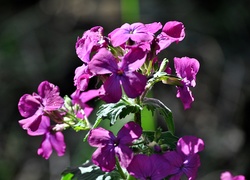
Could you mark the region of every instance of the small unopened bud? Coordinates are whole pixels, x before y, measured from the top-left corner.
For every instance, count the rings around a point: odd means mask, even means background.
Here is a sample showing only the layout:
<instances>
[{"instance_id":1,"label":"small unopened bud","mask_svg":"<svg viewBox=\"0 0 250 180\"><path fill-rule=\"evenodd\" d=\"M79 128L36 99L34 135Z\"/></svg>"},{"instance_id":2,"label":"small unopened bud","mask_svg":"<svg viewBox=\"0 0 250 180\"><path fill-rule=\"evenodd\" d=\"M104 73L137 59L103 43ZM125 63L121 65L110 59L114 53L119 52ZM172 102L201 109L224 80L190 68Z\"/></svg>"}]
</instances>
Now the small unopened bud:
<instances>
[{"instance_id":1,"label":"small unopened bud","mask_svg":"<svg viewBox=\"0 0 250 180\"><path fill-rule=\"evenodd\" d=\"M157 145L155 145L154 148L154 152L160 153L162 151L161 146Z\"/></svg>"},{"instance_id":2,"label":"small unopened bud","mask_svg":"<svg viewBox=\"0 0 250 180\"><path fill-rule=\"evenodd\" d=\"M157 71L160 72L164 72L166 69L169 61L167 60L169 59L164 58L161 63L160 66L159 70Z\"/></svg>"},{"instance_id":3,"label":"small unopened bud","mask_svg":"<svg viewBox=\"0 0 250 180\"><path fill-rule=\"evenodd\" d=\"M72 105L73 107L72 100L67 96L65 96L64 99L64 105L66 108L67 109L71 109Z\"/></svg>"},{"instance_id":4,"label":"small unopened bud","mask_svg":"<svg viewBox=\"0 0 250 180\"><path fill-rule=\"evenodd\" d=\"M65 130L68 126L68 124L57 124L53 127L53 131L61 131Z\"/></svg>"},{"instance_id":5,"label":"small unopened bud","mask_svg":"<svg viewBox=\"0 0 250 180\"><path fill-rule=\"evenodd\" d=\"M170 149L170 147L166 144L161 144L160 146L162 151L164 152Z\"/></svg>"},{"instance_id":6,"label":"small unopened bud","mask_svg":"<svg viewBox=\"0 0 250 180\"><path fill-rule=\"evenodd\" d=\"M157 140L161 137L162 131L163 130L159 127L160 128L156 128L158 129L156 130L154 135L155 141L159 141Z\"/></svg>"}]
</instances>

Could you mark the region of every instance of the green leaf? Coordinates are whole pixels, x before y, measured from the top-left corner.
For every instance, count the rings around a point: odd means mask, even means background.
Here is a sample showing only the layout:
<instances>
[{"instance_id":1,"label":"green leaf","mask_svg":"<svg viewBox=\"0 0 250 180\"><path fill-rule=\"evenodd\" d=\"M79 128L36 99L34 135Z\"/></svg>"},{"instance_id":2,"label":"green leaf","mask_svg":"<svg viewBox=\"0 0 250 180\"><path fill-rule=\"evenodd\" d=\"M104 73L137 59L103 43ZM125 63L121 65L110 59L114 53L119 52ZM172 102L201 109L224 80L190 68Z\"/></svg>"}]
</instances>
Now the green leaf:
<instances>
[{"instance_id":1,"label":"green leaf","mask_svg":"<svg viewBox=\"0 0 250 180\"><path fill-rule=\"evenodd\" d=\"M131 113L135 113L143 109L142 108L142 107L135 103L133 99L121 99L119 102L115 103L104 104L99 107L99 109L96 114L97 116L96 120L93 126L92 125L92 129L97 127L100 123L101 121L106 119L110 120L110 125L114 125L118 118L122 119ZM87 133L84 139L85 142L89 134L90 133Z\"/></svg>"},{"instance_id":2,"label":"green leaf","mask_svg":"<svg viewBox=\"0 0 250 180\"><path fill-rule=\"evenodd\" d=\"M179 138L175 136L169 131L161 132L160 136L156 130L156 132L152 131L144 131L143 134L144 138L149 142L153 142L154 141L160 145L165 145L169 148L167 149L175 149L176 147L177 142Z\"/></svg>"},{"instance_id":3,"label":"green leaf","mask_svg":"<svg viewBox=\"0 0 250 180\"><path fill-rule=\"evenodd\" d=\"M86 121L84 120L79 119L79 121L75 124L72 126L75 131L77 132L83 130L89 130L90 129Z\"/></svg>"},{"instance_id":4,"label":"green leaf","mask_svg":"<svg viewBox=\"0 0 250 180\"><path fill-rule=\"evenodd\" d=\"M114 180L121 179L121 177L117 170L113 170L112 172L104 172L97 166L93 164L89 161L78 167L71 167L62 172L62 176L61 180L97 180L95 179L104 180Z\"/></svg>"},{"instance_id":5,"label":"green leaf","mask_svg":"<svg viewBox=\"0 0 250 180\"><path fill-rule=\"evenodd\" d=\"M177 142L179 138L175 136L170 132L168 131L164 131L166 132L162 132L161 139L163 144L167 144L171 149L175 149L176 147Z\"/></svg>"},{"instance_id":6,"label":"green leaf","mask_svg":"<svg viewBox=\"0 0 250 180\"><path fill-rule=\"evenodd\" d=\"M75 175L71 173L67 173L63 175L62 174L61 180L72 180L72 179L74 176Z\"/></svg>"},{"instance_id":7,"label":"green leaf","mask_svg":"<svg viewBox=\"0 0 250 180\"><path fill-rule=\"evenodd\" d=\"M173 134L174 134L175 130L173 118L171 110L166 106L159 100L154 98L145 98L143 99L143 103L149 110L153 111L151 112L153 113L157 110L164 118L167 125L169 131Z\"/></svg>"},{"instance_id":8,"label":"green leaf","mask_svg":"<svg viewBox=\"0 0 250 180\"><path fill-rule=\"evenodd\" d=\"M97 121L99 121L99 119L103 119L102 120L106 119L110 120L110 124L113 126L119 117L120 119L125 117L131 113L135 113L139 111L141 108L140 106L131 101L123 99L116 103L112 103L106 104L101 105L97 113Z\"/></svg>"},{"instance_id":9,"label":"green leaf","mask_svg":"<svg viewBox=\"0 0 250 180\"><path fill-rule=\"evenodd\" d=\"M97 118L94 124L91 129L93 129L97 127L100 123L102 119L101 118ZM83 141L86 141L89 135L90 131L89 131L84 138Z\"/></svg>"},{"instance_id":10,"label":"green leaf","mask_svg":"<svg viewBox=\"0 0 250 180\"><path fill-rule=\"evenodd\" d=\"M152 87L154 84L161 81L162 82L165 84L179 86L183 86L182 81L181 83L182 79L173 75L170 75L165 72L164 72L159 71L155 73L152 78L148 80L148 86Z\"/></svg>"}]
</instances>

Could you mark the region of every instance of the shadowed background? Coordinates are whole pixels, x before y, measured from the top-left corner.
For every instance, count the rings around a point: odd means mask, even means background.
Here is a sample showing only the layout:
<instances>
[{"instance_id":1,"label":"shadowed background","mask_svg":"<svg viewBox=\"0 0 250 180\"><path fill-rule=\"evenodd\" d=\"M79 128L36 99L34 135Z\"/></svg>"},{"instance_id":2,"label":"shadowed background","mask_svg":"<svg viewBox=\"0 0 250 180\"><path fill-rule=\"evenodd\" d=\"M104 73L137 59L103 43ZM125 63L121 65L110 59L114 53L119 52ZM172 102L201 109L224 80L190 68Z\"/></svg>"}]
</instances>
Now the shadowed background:
<instances>
[{"instance_id":1,"label":"shadowed background","mask_svg":"<svg viewBox=\"0 0 250 180\"><path fill-rule=\"evenodd\" d=\"M184 111L180 100L175 98L176 89L172 87L167 87L159 83L154 90L155 96L160 99L172 110L176 125L176 136L195 135L205 140L206 149L201 154L201 164L198 179L205 180L218 179L222 171L229 170L234 174L244 174L250 179L250 137L248 112L250 112L250 50L249 39L250 21L249 2L242 0L229 2L224 0L206 2L195 0L188 1L174 0L139 1L139 14L130 14L130 20L139 18L142 23L160 22L164 25L166 21L175 20L183 22L186 28L186 38L178 44L171 45L167 50L160 54L161 58L167 57L171 61L176 57L188 56L198 59L201 65L197 78L197 86L192 89L195 100L192 109ZM41 81L47 80L60 87L61 95L69 95L75 90L73 85L74 69L82 63L75 54L75 44L77 37L82 35L85 30L97 25L103 26L105 35L123 24L121 2L117 0L35 0L16 0L1 2L0 11L0 105L0 179L6 180L10 179L25 180L60 179L60 173L68 166L77 166L84 162L92 151L86 144L82 143L83 133L70 131L65 132L67 151L65 157L58 157L54 153L48 161L35 154L41 142L41 137L31 137L19 126L18 121L21 117L18 112L17 105L19 99L23 94L37 92L37 87ZM158 123L162 121L159 116Z\"/></svg>"}]
</instances>

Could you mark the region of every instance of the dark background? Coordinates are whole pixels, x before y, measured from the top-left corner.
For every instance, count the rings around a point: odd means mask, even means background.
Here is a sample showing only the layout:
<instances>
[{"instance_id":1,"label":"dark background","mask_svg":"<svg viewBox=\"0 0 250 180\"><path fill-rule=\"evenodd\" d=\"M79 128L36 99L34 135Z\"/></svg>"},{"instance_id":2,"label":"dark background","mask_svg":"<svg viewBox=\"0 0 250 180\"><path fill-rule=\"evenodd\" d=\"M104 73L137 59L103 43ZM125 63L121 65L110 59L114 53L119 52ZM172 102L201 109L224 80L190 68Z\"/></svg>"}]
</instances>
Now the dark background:
<instances>
[{"instance_id":1,"label":"dark background","mask_svg":"<svg viewBox=\"0 0 250 180\"><path fill-rule=\"evenodd\" d=\"M142 0L140 4L140 21L144 23L159 22L164 23L171 20L177 20L183 22L186 28L186 39L177 45L172 45L160 56L169 58L187 56L194 57L200 61L201 68L197 78L197 87L192 89L195 99L192 109L184 111L181 102L175 98L175 89L158 84L154 91L155 95L170 107L175 118L177 135L195 135L204 139L207 148L201 154L201 164L198 179L205 180L218 179L221 172L229 170L234 174L244 174L250 179L250 127L249 123L250 101L250 64L249 60L250 54L249 36L250 24L250 6L247 0L230 1L226 0L208 1L192 0L188 1L174 0ZM18 100L23 94L37 92L37 87L41 81L47 80L59 86L61 91L61 95L69 95L74 91L73 80L75 67L82 65L75 52L75 44L77 37L82 35L84 31L99 24L104 27L106 36L112 29L122 26L120 1L116 0L17 0L7 1L2 0L0 4L0 129L0 179L7 180L11 179L24 180L60 179L60 173L68 166L77 166L84 162L92 150L82 143L83 134L70 131L65 133L67 152L64 157L58 157L53 154L49 161L37 156L36 151L41 141L41 137L30 137L21 128L18 123L21 118L17 109Z\"/></svg>"}]
</instances>

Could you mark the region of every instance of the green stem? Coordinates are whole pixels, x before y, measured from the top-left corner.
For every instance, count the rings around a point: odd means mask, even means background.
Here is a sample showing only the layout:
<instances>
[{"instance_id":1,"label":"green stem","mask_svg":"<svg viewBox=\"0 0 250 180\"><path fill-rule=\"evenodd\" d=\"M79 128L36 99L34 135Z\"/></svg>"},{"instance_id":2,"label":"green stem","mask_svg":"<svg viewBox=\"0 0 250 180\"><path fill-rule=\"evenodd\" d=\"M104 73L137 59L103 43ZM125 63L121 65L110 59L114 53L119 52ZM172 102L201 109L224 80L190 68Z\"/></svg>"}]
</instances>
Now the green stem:
<instances>
[{"instance_id":1,"label":"green stem","mask_svg":"<svg viewBox=\"0 0 250 180\"><path fill-rule=\"evenodd\" d=\"M134 121L141 126L141 109L140 111L135 113L134 116Z\"/></svg>"},{"instance_id":2,"label":"green stem","mask_svg":"<svg viewBox=\"0 0 250 180\"><path fill-rule=\"evenodd\" d=\"M150 82L152 83L148 83L145 88L145 89L140 98L140 101L143 101L144 97L146 96L149 91L153 86L156 82Z\"/></svg>"},{"instance_id":3,"label":"green stem","mask_svg":"<svg viewBox=\"0 0 250 180\"><path fill-rule=\"evenodd\" d=\"M152 66L153 64L153 60L149 60L149 62L147 70L147 75L148 77L151 73Z\"/></svg>"},{"instance_id":4,"label":"green stem","mask_svg":"<svg viewBox=\"0 0 250 180\"><path fill-rule=\"evenodd\" d=\"M141 110L140 110L134 114L134 121L141 126L142 125L141 120ZM135 98L136 104L140 105L140 98L136 98L136 100Z\"/></svg>"},{"instance_id":5,"label":"green stem","mask_svg":"<svg viewBox=\"0 0 250 180\"><path fill-rule=\"evenodd\" d=\"M122 179L126 179L126 176L123 171L118 160L118 158L116 158L116 166L118 171L122 178Z\"/></svg>"},{"instance_id":6,"label":"green stem","mask_svg":"<svg viewBox=\"0 0 250 180\"><path fill-rule=\"evenodd\" d=\"M161 79L156 77L157 78L153 77L152 80L154 81L148 81L148 83L145 88L145 90L141 96L140 100L143 101L144 98L152 87L153 87L154 84L160 81L162 81ZM169 59L164 58L163 61L162 61L159 69L158 72L164 72L166 68L169 61L167 60ZM148 70L147 74L148 73L150 73L149 71L151 71L152 66L152 62L150 65L149 63Z\"/></svg>"},{"instance_id":7,"label":"green stem","mask_svg":"<svg viewBox=\"0 0 250 180\"><path fill-rule=\"evenodd\" d=\"M130 174L127 178L127 180L135 180L137 179L132 176Z\"/></svg>"}]
</instances>

